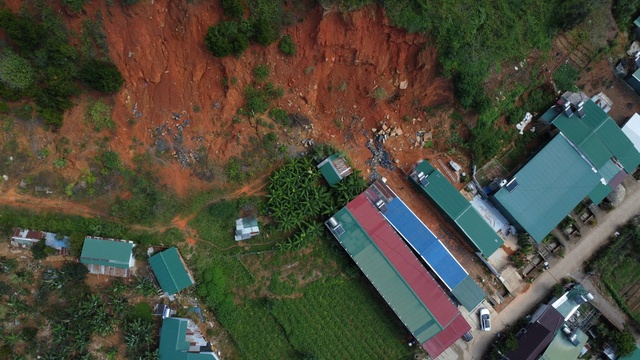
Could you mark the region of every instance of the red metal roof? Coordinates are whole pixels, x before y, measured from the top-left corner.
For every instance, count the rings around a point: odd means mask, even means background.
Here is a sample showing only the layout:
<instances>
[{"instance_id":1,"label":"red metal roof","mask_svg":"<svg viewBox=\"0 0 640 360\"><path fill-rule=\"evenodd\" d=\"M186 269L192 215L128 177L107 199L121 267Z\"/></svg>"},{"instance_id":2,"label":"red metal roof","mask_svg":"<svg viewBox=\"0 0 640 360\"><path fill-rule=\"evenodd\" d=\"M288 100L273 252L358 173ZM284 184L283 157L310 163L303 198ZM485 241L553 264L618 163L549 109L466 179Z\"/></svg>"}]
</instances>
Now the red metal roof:
<instances>
[{"instance_id":1,"label":"red metal roof","mask_svg":"<svg viewBox=\"0 0 640 360\"><path fill-rule=\"evenodd\" d=\"M455 306L433 278L391 226L387 222L371 202L367 199L366 192L373 192L369 189L347 205L347 208L400 274L433 315L441 326L445 328L459 317L466 323Z\"/></svg>"},{"instance_id":2,"label":"red metal roof","mask_svg":"<svg viewBox=\"0 0 640 360\"><path fill-rule=\"evenodd\" d=\"M459 315L443 330L435 336L425 342L422 346L432 358L436 357L462 337L462 335L471 329L471 327L461 314L457 314Z\"/></svg>"}]
</instances>

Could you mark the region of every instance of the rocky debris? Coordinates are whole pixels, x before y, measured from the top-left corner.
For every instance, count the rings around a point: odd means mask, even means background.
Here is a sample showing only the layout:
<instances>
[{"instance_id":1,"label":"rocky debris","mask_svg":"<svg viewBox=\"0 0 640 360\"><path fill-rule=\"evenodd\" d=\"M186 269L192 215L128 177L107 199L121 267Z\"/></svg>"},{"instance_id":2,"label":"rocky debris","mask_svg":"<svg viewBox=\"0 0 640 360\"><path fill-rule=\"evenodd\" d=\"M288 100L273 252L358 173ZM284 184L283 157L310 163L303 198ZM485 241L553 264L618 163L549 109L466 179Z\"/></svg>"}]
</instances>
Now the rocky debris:
<instances>
[{"instance_id":1,"label":"rocky debris","mask_svg":"<svg viewBox=\"0 0 640 360\"><path fill-rule=\"evenodd\" d=\"M389 169L393 171L396 169L394 163L398 163L400 161L397 159L393 159L388 151L384 148L384 144L374 132L374 138L367 141L366 146L372 153L372 158L368 159L365 163L371 167L370 180L376 180L382 177L377 171L378 166Z\"/></svg>"},{"instance_id":2,"label":"rocky debris","mask_svg":"<svg viewBox=\"0 0 640 360\"><path fill-rule=\"evenodd\" d=\"M386 122L381 121L378 128L372 128L371 130L374 135L374 138L378 141L383 143L390 138L398 137L403 135L404 133L400 127L388 126Z\"/></svg>"},{"instance_id":3,"label":"rocky debris","mask_svg":"<svg viewBox=\"0 0 640 360\"><path fill-rule=\"evenodd\" d=\"M301 142L305 148L306 147L313 146L315 143L313 139L305 139L301 140Z\"/></svg>"},{"instance_id":4,"label":"rocky debris","mask_svg":"<svg viewBox=\"0 0 640 360\"><path fill-rule=\"evenodd\" d=\"M410 137L410 141L412 144L411 149L424 147L425 143L432 140L432 134L431 132L427 132L423 130L420 130L415 132L415 139L411 138Z\"/></svg>"},{"instance_id":5,"label":"rocky debris","mask_svg":"<svg viewBox=\"0 0 640 360\"><path fill-rule=\"evenodd\" d=\"M400 82L399 87L400 90L406 90L408 87L408 80L404 80Z\"/></svg>"},{"instance_id":6,"label":"rocky debris","mask_svg":"<svg viewBox=\"0 0 640 360\"><path fill-rule=\"evenodd\" d=\"M170 127L168 122L166 121L161 125L149 130L155 139L154 143L157 153L163 153L171 150L172 157L176 159L182 167L187 167L195 164L199 160L199 155L192 150L184 146L184 140L183 131L191 125L191 120L184 110L182 113L171 112L171 119L175 121L173 125L174 130ZM204 137L200 135L190 136L191 141L204 142Z\"/></svg>"},{"instance_id":7,"label":"rocky debris","mask_svg":"<svg viewBox=\"0 0 640 360\"><path fill-rule=\"evenodd\" d=\"M27 185L26 181L23 179L22 179L19 184L19 187L23 189L26 189Z\"/></svg>"}]
</instances>

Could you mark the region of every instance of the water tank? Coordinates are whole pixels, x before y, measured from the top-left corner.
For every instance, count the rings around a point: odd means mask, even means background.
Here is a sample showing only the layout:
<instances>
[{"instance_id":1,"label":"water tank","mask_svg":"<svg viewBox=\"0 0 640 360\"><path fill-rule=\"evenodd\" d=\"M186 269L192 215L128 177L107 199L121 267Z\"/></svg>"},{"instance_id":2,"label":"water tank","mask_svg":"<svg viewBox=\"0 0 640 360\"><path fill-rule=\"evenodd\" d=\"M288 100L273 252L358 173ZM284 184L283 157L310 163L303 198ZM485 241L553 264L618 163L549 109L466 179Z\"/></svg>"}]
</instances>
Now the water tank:
<instances>
[{"instance_id":1,"label":"water tank","mask_svg":"<svg viewBox=\"0 0 640 360\"><path fill-rule=\"evenodd\" d=\"M336 218L331 217L328 221L331 227L334 228L338 225L338 222L334 219Z\"/></svg>"},{"instance_id":2,"label":"water tank","mask_svg":"<svg viewBox=\"0 0 640 360\"><path fill-rule=\"evenodd\" d=\"M594 297L591 293L587 293L586 296L588 300L593 300L594 298Z\"/></svg>"}]
</instances>

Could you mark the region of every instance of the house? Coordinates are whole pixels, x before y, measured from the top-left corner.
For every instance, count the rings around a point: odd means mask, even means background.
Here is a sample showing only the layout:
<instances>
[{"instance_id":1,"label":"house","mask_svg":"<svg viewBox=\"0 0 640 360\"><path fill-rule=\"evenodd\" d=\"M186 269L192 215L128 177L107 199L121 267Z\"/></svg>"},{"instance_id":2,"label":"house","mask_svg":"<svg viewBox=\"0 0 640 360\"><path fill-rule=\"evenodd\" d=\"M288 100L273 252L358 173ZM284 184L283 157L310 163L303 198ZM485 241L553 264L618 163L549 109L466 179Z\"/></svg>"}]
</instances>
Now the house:
<instances>
[{"instance_id":1,"label":"house","mask_svg":"<svg viewBox=\"0 0 640 360\"><path fill-rule=\"evenodd\" d=\"M149 258L149 263L161 288L167 295L172 296L182 290L194 284L194 280L192 275L187 268L176 247L172 247L155 255L154 255Z\"/></svg>"},{"instance_id":2,"label":"house","mask_svg":"<svg viewBox=\"0 0 640 360\"><path fill-rule=\"evenodd\" d=\"M538 358L552 342L557 332L564 323L564 318L556 309L548 305L542 305L532 316L530 321L525 328L516 336L518 340L518 348L505 355L505 359L512 360L534 360Z\"/></svg>"},{"instance_id":3,"label":"house","mask_svg":"<svg viewBox=\"0 0 640 360\"><path fill-rule=\"evenodd\" d=\"M236 220L236 227L234 237L235 241L239 241L248 239L259 234L259 229L257 219L255 216L250 216L242 218Z\"/></svg>"},{"instance_id":4,"label":"house","mask_svg":"<svg viewBox=\"0 0 640 360\"><path fill-rule=\"evenodd\" d=\"M160 334L160 341L158 354L160 360L218 360L217 356L213 351L209 342L205 340L198 327L190 319L169 317L163 319Z\"/></svg>"},{"instance_id":5,"label":"house","mask_svg":"<svg viewBox=\"0 0 640 360\"><path fill-rule=\"evenodd\" d=\"M640 162L640 154L631 141L605 111L584 94L565 93L558 102L541 117L541 121L550 123L558 129L558 134L514 174L503 182L504 186L491 195L490 199L506 218L521 231L526 231L539 243L567 216L567 214L587 196L594 204L598 204L622 182L628 173L632 173Z\"/></svg>"},{"instance_id":6,"label":"house","mask_svg":"<svg viewBox=\"0 0 640 360\"><path fill-rule=\"evenodd\" d=\"M330 186L333 186L349 175L353 172L350 166L346 162L343 158L340 158L338 154L334 154L329 157L318 164L317 167L320 171L322 175Z\"/></svg>"},{"instance_id":7,"label":"house","mask_svg":"<svg viewBox=\"0 0 640 360\"><path fill-rule=\"evenodd\" d=\"M622 130L626 136L630 139L636 149L636 150L640 151L640 114L634 113L627 121L622 128Z\"/></svg>"},{"instance_id":8,"label":"house","mask_svg":"<svg viewBox=\"0 0 640 360\"><path fill-rule=\"evenodd\" d=\"M397 197L390 189L380 182L376 182L334 215L325 224L334 236L416 340L432 358L436 357L464 335L471 327L446 293L403 240L393 225L405 231L404 225L397 223L395 217L401 213L393 215L394 207L403 205L392 201Z\"/></svg>"},{"instance_id":9,"label":"house","mask_svg":"<svg viewBox=\"0 0 640 360\"><path fill-rule=\"evenodd\" d=\"M588 340L588 336L579 329L572 330L567 327L563 327L562 331L558 331L549 345L542 355L538 360L575 360L579 357L585 346Z\"/></svg>"},{"instance_id":10,"label":"house","mask_svg":"<svg viewBox=\"0 0 640 360\"><path fill-rule=\"evenodd\" d=\"M569 320L577 311L581 305L590 300L593 300L593 295L585 290L581 284L576 284L571 290L564 293L561 297L554 301L551 305L553 307L563 316L565 321Z\"/></svg>"},{"instance_id":11,"label":"house","mask_svg":"<svg viewBox=\"0 0 640 360\"><path fill-rule=\"evenodd\" d=\"M55 249L60 255L66 255L69 248L70 248L68 236L61 237L54 233L29 230L28 229L14 228L12 234L11 241L11 245L25 248L30 247L38 243L41 239L45 239L45 245Z\"/></svg>"},{"instance_id":12,"label":"house","mask_svg":"<svg viewBox=\"0 0 640 360\"><path fill-rule=\"evenodd\" d=\"M135 260L133 254L133 249L135 245L132 241L109 239L105 239L94 237L86 237L83 246L80 258L80 262L86 266L91 274L99 274L113 276L128 277L135 264Z\"/></svg>"},{"instance_id":13,"label":"house","mask_svg":"<svg viewBox=\"0 0 640 360\"><path fill-rule=\"evenodd\" d=\"M501 238L471 204L448 180L443 174L427 161L423 160L417 164L409 177L416 187L430 200L441 209L446 216L456 227L464 237L468 244L477 252L479 252L487 258L502 246L504 242Z\"/></svg>"}]
</instances>

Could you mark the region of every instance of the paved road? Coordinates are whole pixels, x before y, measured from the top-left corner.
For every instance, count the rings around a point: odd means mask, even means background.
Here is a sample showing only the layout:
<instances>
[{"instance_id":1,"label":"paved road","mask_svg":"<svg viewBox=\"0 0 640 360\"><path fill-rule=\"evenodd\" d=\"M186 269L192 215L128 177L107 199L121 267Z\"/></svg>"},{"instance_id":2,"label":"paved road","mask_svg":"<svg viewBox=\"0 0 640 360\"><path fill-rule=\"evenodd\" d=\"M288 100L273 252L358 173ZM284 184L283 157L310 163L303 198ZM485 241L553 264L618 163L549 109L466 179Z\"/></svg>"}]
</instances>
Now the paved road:
<instances>
[{"instance_id":1,"label":"paved road","mask_svg":"<svg viewBox=\"0 0 640 360\"><path fill-rule=\"evenodd\" d=\"M566 256L537 278L528 291L520 295L498 314L493 314L492 321L492 332L486 332L474 331L474 340L470 343L458 342L438 359L481 359L489 347L497 332L503 331L507 326L512 324L538 306L559 280L570 275L580 269L584 261L590 258L596 250L607 243L614 232L636 214L640 213L640 186L635 182L632 186L627 186L627 195L621 205L604 216L597 226L586 234Z\"/></svg>"}]
</instances>

